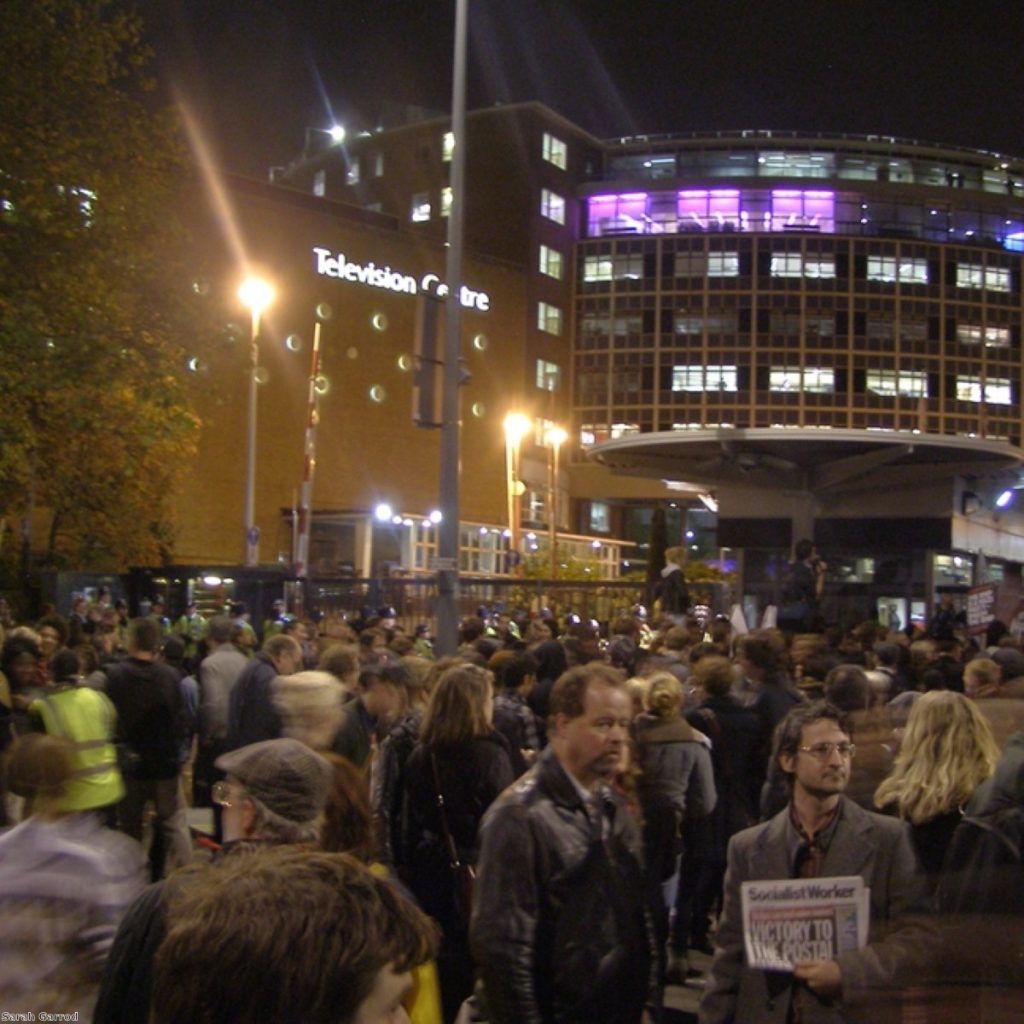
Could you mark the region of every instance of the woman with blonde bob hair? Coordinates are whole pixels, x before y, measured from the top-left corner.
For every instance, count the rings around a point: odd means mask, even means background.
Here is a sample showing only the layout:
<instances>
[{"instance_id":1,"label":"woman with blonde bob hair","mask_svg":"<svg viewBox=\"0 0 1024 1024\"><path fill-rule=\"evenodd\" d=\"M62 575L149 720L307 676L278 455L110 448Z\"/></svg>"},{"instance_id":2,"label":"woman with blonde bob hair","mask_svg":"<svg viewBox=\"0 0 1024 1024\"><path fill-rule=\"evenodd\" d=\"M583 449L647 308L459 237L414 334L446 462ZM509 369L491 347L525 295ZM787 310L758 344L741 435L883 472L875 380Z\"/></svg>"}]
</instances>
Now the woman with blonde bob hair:
<instances>
[{"instance_id":1,"label":"woman with blonde bob hair","mask_svg":"<svg viewBox=\"0 0 1024 1024\"><path fill-rule=\"evenodd\" d=\"M902 743L891 773L877 788L874 799L876 807L893 812L910 824L914 845L923 866L934 882L940 872L947 848L966 804L978 786L992 775L999 757L999 750L989 726L972 701L955 691L937 690L921 694L910 713Z\"/></svg>"}]
</instances>

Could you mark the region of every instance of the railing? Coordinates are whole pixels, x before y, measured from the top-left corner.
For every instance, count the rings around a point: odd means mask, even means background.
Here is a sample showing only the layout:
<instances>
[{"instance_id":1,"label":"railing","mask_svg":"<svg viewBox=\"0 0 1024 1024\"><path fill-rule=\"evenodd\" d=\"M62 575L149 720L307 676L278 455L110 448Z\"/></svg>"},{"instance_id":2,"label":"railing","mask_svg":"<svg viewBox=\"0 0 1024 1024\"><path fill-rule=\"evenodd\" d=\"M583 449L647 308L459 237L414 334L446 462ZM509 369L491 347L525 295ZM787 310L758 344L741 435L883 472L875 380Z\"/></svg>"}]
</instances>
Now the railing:
<instances>
[{"instance_id":1,"label":"railing","mask_svg":"<svg viewBox=\"0 0 1024 1024\"><path fill-rule=\"evenodd\" d=\"M605 624L637 604L649 604L650 592L644 581L572 581L494 577L460 578L457 610L460 618L475 615L483 607L489 611L524 611L538 616L542 609L548 609L560 619L569 612ZM397 622L409 630L421 623L434 624L437 587L435 577L392 577L383 579L356 578L344 579L310 579L308 586L308 610L330 616L342 615L353 620L375 612L385 606L395 609Z\"/></svg>"}]
</instances>

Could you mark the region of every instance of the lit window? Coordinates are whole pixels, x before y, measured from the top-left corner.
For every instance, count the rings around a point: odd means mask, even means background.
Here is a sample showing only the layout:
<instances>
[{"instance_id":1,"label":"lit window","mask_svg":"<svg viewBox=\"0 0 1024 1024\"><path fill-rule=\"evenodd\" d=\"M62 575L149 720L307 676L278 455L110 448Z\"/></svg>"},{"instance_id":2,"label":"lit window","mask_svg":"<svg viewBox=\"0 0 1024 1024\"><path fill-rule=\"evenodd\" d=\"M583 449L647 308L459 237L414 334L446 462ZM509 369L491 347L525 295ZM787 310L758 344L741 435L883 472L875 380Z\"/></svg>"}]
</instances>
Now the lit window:
<instances>
[{"instance_id":1,"label":"lit window","mask_svg":"<svg viewBox=\"0 0 1024 1024\"><path fill-rule=\"evenodd\" d=\"M536 363L536 388L543 390L553 392L558 390L560 381L560 368L557 364L544 360L538 359Z\"/></svg>"},{"instance_id":2,"label":"lit window","mask_svg":"<svg viewBox=\"0 0 1024 1024\"><path fill-rule=\"evenodd\" d=\"M539 272L558 280L562 280L563 272L563 258L561 252L541 243L539 250Z\"/></svg>"},{"instance_id":3,"label":"lit window","mask_svg":"<svg viewBox=\"0 0 1024 1024\"><path fill-rule=\"evenodd\" d=\"M613 264L611 256L586 256L584 260L583 273L583 280L585 282L611 281L613 276Z\"/></svg>"},{"instance_id":4,"label":"lit window","mask_svg":"<svg viewBox=\"0 0 1024 1024\"><path fill-rule=\"evenodd\" d=\"M541 189L541 215L559 224L565 224L565 198L549 189Z\"/></svg>"},{"instance_id":5,"label":"lit window","mask_svg":"<svg viewBox=\"0 0 1024 1024\"><path fill-rule=\"evenodd\" d=\"M707 257L707 277L734 277L739 275L739 252L710 252Z\"/></svg>"},{"instance_id":6,"label":"lit window","mask_svg":"<svg viewBox=\"0 0 1024 1024\"><path fill-rule=\"evenodd\" d=\"M782 392L793 392L801 390L808 393L833 393L835 389L834 370L830 368L818 367L771 367L769 375L769 386L771 391Z\"/></svg>"},{"instance_id":7,"label":"lit window","mask_svg":"<svg viewBox=\"0 0 1024 1024\"><path fill-rule=\"evenodd\" d=\"M567 147L565 142L550 134L545 132L542 139L542 154L544 160L563 170L567 168Z\"/></svg>"},{"instance_id":8,"label":"lit window","mask_svg":"<svg viewBox=\"0 0 1024 1024\"><path fill-rule=\"evenodd\" d=\"M958 376L956 382L956 398L960 401L1001 405L1012 405L1012 394L1011 383L1009 379L991 378L983 382L979 376Z\"/></svg>"},{"instance_id":9,"label":"lit window","mask_svg":"<svg viewBox=\"0 0 1024 1024\"><path fill-rule=\"evenodd\" d=\"M797 278L802 277L820 279L829 279L835 277L835 261L833 256L810 256L805 257L799 253L777 253L772 255L770 270L771 276L783 278Z\"/></svg>"},{"instance_id":10,"label":"lit window","mask_svg":"<svg viewBox=\"0 0 1024 1024\"><path fill-rule=\"evenodd\" d=\"M442 143L442 160L445 162L450 162L453 156L455 144L454 132L449 131L444 133Z\"/></svg>"},{"instance_id":11,"label":"lit window","mask_svg":"<svg viewBox=\"0 0 1024 1024\"><path fill-rule=\"evenodd\" d=\"M424 192L414 194L411 206L411 220L414 222L422 222L429 221L431 217L431 206L429 193Z\"/></svg>"},{"instance_id":12,"label":"lit window","mask_svg":"<svg viewBox=\"0 0 1024 1024\"><path fill-rule=\"evenodd\" d=\"M613 275L616 280L640 280L643 272L643 257L639 254L623 254L612 257Z\"/></svg>"},{"instance_id":13,"label":"lit window","mask_svg":"<svg viewBox=\"0 0 1024 1024\"><path fill-rule=\"evenodd\" d=\"M360 181L360 161L358 157L353 157L349 163L346 172L346 185L357 185Z\"/></svg>"},{"instance_id":14,"label":"lit window","mask_svg":"<svg viewBox=\"0 0 1024 1024\"><path fill-rule=\"evenodd\" d=\"M957 270L956 281L957 287L1006 292L1011 291L1011 276L1009 268L967 263L957 263Z\"/></svg>"},{"instance_id":15,"label":"lit window","mask_svg":"<svg viewBox=\"0 0 1024 1024\"><path fill-rule=\"evenodd\" d=\"M545 302L538 302L537 311L538 309L537 324L539 330L556 335L560 334L562 329L562 310L558 307Z\"/></svg>"},{"instance_id":16,"label":"lit window","mask_svg":"<svg viewBox=\"0 0 1024 1024\"><path fill-rule=\"evenodd\" d=\"M320 169L314 174L312 191L315 196L320 197L324 197L326 193L326 170Z\"/></svg>"},{"instance_id":17,"label":"lit window","mask_svg":"<svg viewBox=\"0 0 1024 1024\"><path fill-rule=\"evenodd\" d=\"M599 501L591 501L589 504L589 531L596 533L609 533L611 528L610 521L610 507L607 502Z\"/></svg>"},{"instance_id":18,"label":"lit window","mask_svg":"<svg viewBox=\"0 0 1024 1024\"><path fill-rule=\"evenodd\" d=\"M977 345L983 344L989 348L1009 348L1011 343L1011 333L1009 327L975 324L957 324L957 341L962 344Z\"/></svg>"},{"instance_id":19,"label":"lit window","mask_svg":"<svg viewBox=\"0 0 1024 1024\"><path fill-rule=\"evenodd\" d=\"M699 365L674 366L672 373L672 390L691 392L720 391L737 392L737 366L705 366Z\"/></svg>"},{"instance_id":20,"label":"lit window","mask_svg":"<svg viewBox=\"0 0 1024 1024\"><path fill-rule=\"evenodd\" d=\"M441 217L449 217L450 215L453 199L453 193L451 187L444 187L441 192L441 196L440 213Z\"/></svg>"},{"instance_id":21,"label":"lit window","mask_svg":"<svg viewBox=\"0 0 1024 1024\"><path fill-rule=\"evenodd\" d=\"M379 177L383 176L384 170L384 157L382 152L377 152L371 156L371 161L372 177Z\"/></svg>"},{"instance_id":22,"label":"lit window","mask_svg":"<svg viewBox=\"0 0 1024 1024\"><path fill-rule=\"evenodd\" d=\"M886 283L925 284L929 281L927 260L907 257L898 259L894 257L867 256L866 280Z\"/></svg>"},{"instance_id":23,"label":"lit window","mask_svg":"<svg viewBox=\"0 0 1024 1024\"><path fill-rule=\"evenodd\" d=\"M867 370L865 387L868 392L887 397L928 397L928 389L927 374L923 372L891 369Z\"/></svg>"}]
</instances>

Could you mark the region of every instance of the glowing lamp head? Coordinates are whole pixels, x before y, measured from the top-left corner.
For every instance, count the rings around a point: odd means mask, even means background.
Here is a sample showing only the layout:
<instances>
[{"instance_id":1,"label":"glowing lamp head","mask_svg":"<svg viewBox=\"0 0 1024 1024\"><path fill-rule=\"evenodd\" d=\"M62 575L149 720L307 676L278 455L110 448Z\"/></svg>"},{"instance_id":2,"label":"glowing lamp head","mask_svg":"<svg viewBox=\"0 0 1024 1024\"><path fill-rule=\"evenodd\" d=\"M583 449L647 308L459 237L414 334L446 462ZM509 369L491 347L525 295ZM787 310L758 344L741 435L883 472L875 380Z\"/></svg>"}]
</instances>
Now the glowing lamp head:
<instances>
[{"instance_id":1,"label":"glowing lamp head","mask_svg":"<svg viewBox=\"0 0 1024 1024\"><path fill-rule=\"evenodd\" d=\"M517 445L531 428L531 422L524 414L512 412L508 414L504 419L503 424L507 442L511 445Z\"/></svg>"},{"instance_id":2,"label":"glowing lamp head","mask_svg":"<svg viewBox=\"0 0 1024 1024\"><path fill-rule=\"evenodd\" d=\"M553 427L546 432L546 440L548 445L557 449L567 440L568 436L567 432L562 427Z\"/></svg>"},{"instance_id":3,"label":"glowing lamp head","mask_svg":"<svg viewBox=\"0 0 1024 1024\"><path fill-rule=\"evenodd\" d=\"M256 315L260 314L268 308L273 302L276 294L273 286L263 279L256 277L249 277L240 285L238 293L241 302Z\"/></svg>"},{"instance_id":4,"label":"glowing lamp head","mask_svg":"<svg viewBox=\"0 0 1024 1024\"><path fill-rule=\"evenodd\" d=\"M335 144L339 144L344 141L346 134L345 128L341 125L335 124L329 130L329 134L332 140Z\"/></svg>"}]
</instances>

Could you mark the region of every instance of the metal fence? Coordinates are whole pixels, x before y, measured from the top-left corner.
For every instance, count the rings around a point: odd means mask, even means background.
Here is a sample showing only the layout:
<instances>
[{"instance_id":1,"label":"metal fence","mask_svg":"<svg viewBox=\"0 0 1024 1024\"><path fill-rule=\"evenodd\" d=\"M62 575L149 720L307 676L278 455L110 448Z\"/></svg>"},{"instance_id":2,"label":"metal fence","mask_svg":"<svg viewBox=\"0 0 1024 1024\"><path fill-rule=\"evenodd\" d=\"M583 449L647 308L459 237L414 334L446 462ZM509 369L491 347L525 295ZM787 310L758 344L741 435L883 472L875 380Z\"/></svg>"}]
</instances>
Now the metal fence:
<instances>
[{"instance_id":1,"label":"metal fence","mask_svg":"<svg viewBox=\"0 0 1024 1024\"><path fill-rule=\"evenodd\" d=\"M459 584L457 606L459 618L475 615L482 608L488 612L519 611L539 614L544 608L561 617L571 612L606 624L619 613L629 611L636 604L649 604L649 589L644 581L576 581L511 579L507 577L462 577ZM307 611L356 618L375 613L383 606L394 607L397 621L409 629L422 622L434 625L437 585L434 577L358 579L311 579L307 585Z\"/></svg>"}]
</instances>

